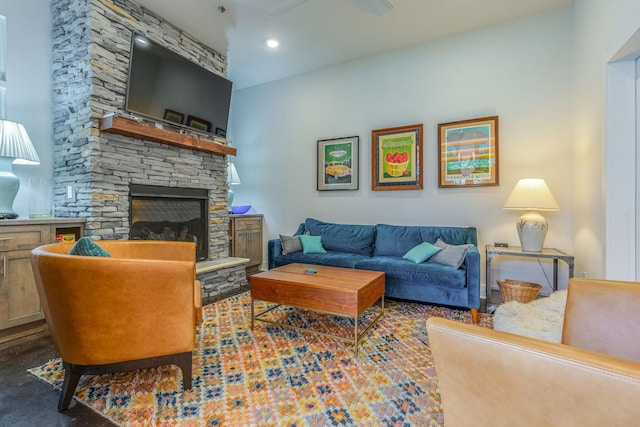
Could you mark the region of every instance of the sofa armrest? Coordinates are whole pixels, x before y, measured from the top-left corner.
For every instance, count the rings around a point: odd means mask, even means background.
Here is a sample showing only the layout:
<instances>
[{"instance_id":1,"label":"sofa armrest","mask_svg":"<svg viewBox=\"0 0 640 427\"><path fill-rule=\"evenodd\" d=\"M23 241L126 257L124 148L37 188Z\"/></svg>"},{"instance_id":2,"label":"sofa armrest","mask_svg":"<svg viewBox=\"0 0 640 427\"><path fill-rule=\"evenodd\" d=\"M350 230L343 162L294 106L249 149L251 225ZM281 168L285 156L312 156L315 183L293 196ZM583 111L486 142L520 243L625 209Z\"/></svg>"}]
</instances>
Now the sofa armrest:
<instances>
[{"instance_id":1,"label":"sofa armrest","mask_svg":"<svg viewBox=\"0 0 640 427\"><path fill-rule=\"evenodd\" d=\"M466 274L469 308L480 309L480 254L477 246L474 246L467 251L464 264L466 269Z\"/></svg>"},{"instance_id":2,"label":"sofa armrest","mask_svg":"<svg viewBox=\"0 0 640 427\"><path fill-rule=\"evenodd\" d=\"M438 318L430 318L427 323L427 331L436 369L446 425L465 426L515 426L519 425L538 426L636 425L640 415L640 407L637 403L637 397L640 392L640 366L636 363L569 346L506 333Z\"/></svg>"},{"instance_id":3,"label":"sofa armrest","mask_svg":"<svg viewBox=\"0 0 640 427\"><path fill-rule=\"evenodd\" d=\"M571 278L569 281L562 336L562 343L633 361L640 362L640 341L637 334L640 329L640 283L634 282L578 278Z\"/></svg>"},{"instance_id":4,"label":"sofa armrest","mask_svg":"<svg viewBox=\"0 0 640 427\"><path fill-rule=\"evenodd\" d=\"M268 268L269 270L275 267L275 257L282 255L282 248L281 244L280 239L273 239L268 241Z\"/></svg>"}]
</instances>

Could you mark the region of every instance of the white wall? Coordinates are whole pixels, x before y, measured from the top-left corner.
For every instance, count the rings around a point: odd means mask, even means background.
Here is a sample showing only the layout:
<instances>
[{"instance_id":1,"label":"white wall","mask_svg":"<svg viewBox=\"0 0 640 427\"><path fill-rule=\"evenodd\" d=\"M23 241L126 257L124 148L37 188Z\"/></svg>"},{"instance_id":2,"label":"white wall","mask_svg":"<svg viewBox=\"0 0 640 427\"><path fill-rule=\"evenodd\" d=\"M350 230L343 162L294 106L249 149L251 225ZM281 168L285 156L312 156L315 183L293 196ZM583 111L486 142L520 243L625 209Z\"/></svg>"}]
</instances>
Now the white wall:
<instances>
[{"instance_id":1,"label":"white wall","mask_svg":"<svg viewBox=\"0 0 640 427\"><path fill-rule=\"evenodd\" d=\"M13 0L0 0L0 15L6 16L7 28L7 81L0 84L7 88L6 109L6 119L23 123L42 161L39 166L13 166L14 173L21 179L21 187L14 203L14 210L22 217L29 217L29 177L51 177L53 160L52 127L52 106L51 59L52 27L49 0L28 0L29 5L25 8L25 2Z\"/></svg>"},{"instance_id":2,"label":"white wall","mask_svg":"<svg viewBox=\"0 0 640 427\"><path fill-rule=\"evenodd\" d=\"M572 156L574 165L573 183L575 206L574 213L574 248L577 274L587 273L588 277L602 277L633 280L626 271L624 255L635 245L635 219L637 212L634 206L636 170L634 141L626 142L616 138L606 139L606 117L610 112L605 111L609 89L607 85L607 70L613 71L607 64L640 26L640 3L636 0L576 0L574 7L574 44L575 48L573 146ZM609 159L610 168L607 172L605 168L606 155L618 154L618 159ZM606 245L616 250L619 254L605 253ZM617 266L607 270L607 263Z\"/></svg>"},{"instance_id":3,"label":"white wall","mask_svg":"<svg viewBox=\"0 0 640 427\"><path fill-rule=\"evenodd\" d=\"M476 226L478 230L480 247L498 240L519 246L515 225L519 212L502 210L502 205L518 179L526 177L545 178L562 210L546 214L550 227L545 246L572 251L573 207L571 148L572 9L568 7L430 43L235 92L233 96L234 120L233 141L239 152L235 162L243 184L234 188L236 205L249 204L265 215L266 237L271 238L292 233L307 216L333 222ZM437 124L441 123L497 115L500 119L499 140L500 186L463 189L439 189L437 185ZM416 123L424 123L424 189L411 191L371 191L371 130ZM360 136L360 189L356 191L316 192L316 140L352 135ZM546 263L544 273L536 261L502 263L497 258L493 277L512 277L544 283L551 279L551 267Z\"/></svg>"}]
</instances>

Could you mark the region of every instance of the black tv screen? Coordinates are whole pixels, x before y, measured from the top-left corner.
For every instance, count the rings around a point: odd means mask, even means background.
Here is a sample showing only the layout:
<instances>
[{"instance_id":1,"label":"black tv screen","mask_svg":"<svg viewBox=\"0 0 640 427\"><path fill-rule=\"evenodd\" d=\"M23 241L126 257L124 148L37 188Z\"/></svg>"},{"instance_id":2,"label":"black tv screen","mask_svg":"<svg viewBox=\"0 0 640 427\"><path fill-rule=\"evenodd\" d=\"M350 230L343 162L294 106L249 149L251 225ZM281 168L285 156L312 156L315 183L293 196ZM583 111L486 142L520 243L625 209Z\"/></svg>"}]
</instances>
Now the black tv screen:
<instances>
[{"instance_id":1,"label":"black tv screen","mask_svg":"<svg viewBox=\"0 0 640 427\"><path fill-rule=\"evenodd\" d=\"M232 82L221 76L207 70L199 65L145 37L134 33L132 41L126 101L126 110L132 113L171 123L177 124L226 137L232 86Z\"/></svg>"}]
</instances>

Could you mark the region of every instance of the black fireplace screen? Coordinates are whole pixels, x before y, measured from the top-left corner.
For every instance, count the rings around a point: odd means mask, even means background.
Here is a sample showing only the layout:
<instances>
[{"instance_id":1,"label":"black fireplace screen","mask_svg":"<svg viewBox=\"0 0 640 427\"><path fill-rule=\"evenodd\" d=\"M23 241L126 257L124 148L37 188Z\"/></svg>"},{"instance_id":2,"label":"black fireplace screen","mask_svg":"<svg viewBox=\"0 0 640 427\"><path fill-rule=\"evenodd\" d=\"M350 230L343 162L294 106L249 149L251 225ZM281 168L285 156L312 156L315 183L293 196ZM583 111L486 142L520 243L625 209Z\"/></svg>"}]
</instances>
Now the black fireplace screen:
<instances>
[{"instance_id":1,"label":"black fireplace screen","mask_svg":"<svg viewBox=\"0 0 640 427\"><path fill-rule=\"evenodd\" d=\"M208 260L208 234L206 217L208 197L207 190L166 187L131 185L130 228L129 239L136 240L192 241L196 243L196 251L197 261Z\"/></svg>"}]
</instances>

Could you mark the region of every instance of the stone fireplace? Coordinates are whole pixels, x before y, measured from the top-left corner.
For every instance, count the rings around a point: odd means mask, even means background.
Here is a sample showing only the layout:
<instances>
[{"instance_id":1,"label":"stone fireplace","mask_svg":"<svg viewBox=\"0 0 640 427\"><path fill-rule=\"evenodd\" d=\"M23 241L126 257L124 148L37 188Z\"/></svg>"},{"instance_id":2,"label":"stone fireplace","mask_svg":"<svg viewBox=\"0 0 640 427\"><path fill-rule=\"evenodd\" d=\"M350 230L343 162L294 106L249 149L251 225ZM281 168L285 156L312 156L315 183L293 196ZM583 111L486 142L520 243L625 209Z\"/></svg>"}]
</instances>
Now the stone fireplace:
<instances>
[{"instance_id":1,"label":"stone fireplace","mask_svg":"<svg viewBox=\"0 0 640 427\"><path fill-rule=\"evenodd\" d=\"M86 218L86 234L99 239L126 239L140 231L133 227L131 189L145 189L161 187L174 196L197 193L203 218L198 243L202 249L198 254L199 260L222 261L228 257L228 210L226 204L226 153L192 148L153 137L165 124L132 116L124 110L132 32L144 34L211 71L226 77L226 58L196 40L157 15L128 0L51 0L53 24L53 80L54 204L56 217ZM114 114L128 119L147 130L134 134L101 131L100 123L103 118ZM226 147L227 142L224 138L198 134L182 136L204 143ZM143 233L163 234L148 227ZM193 238L193 232L182 230L189 238ZM179 130L165 130L175 136ZM242 264L237 270L245 270ZM173 222L173 217L165 221Z\"/></svg>"}]
</instances>

